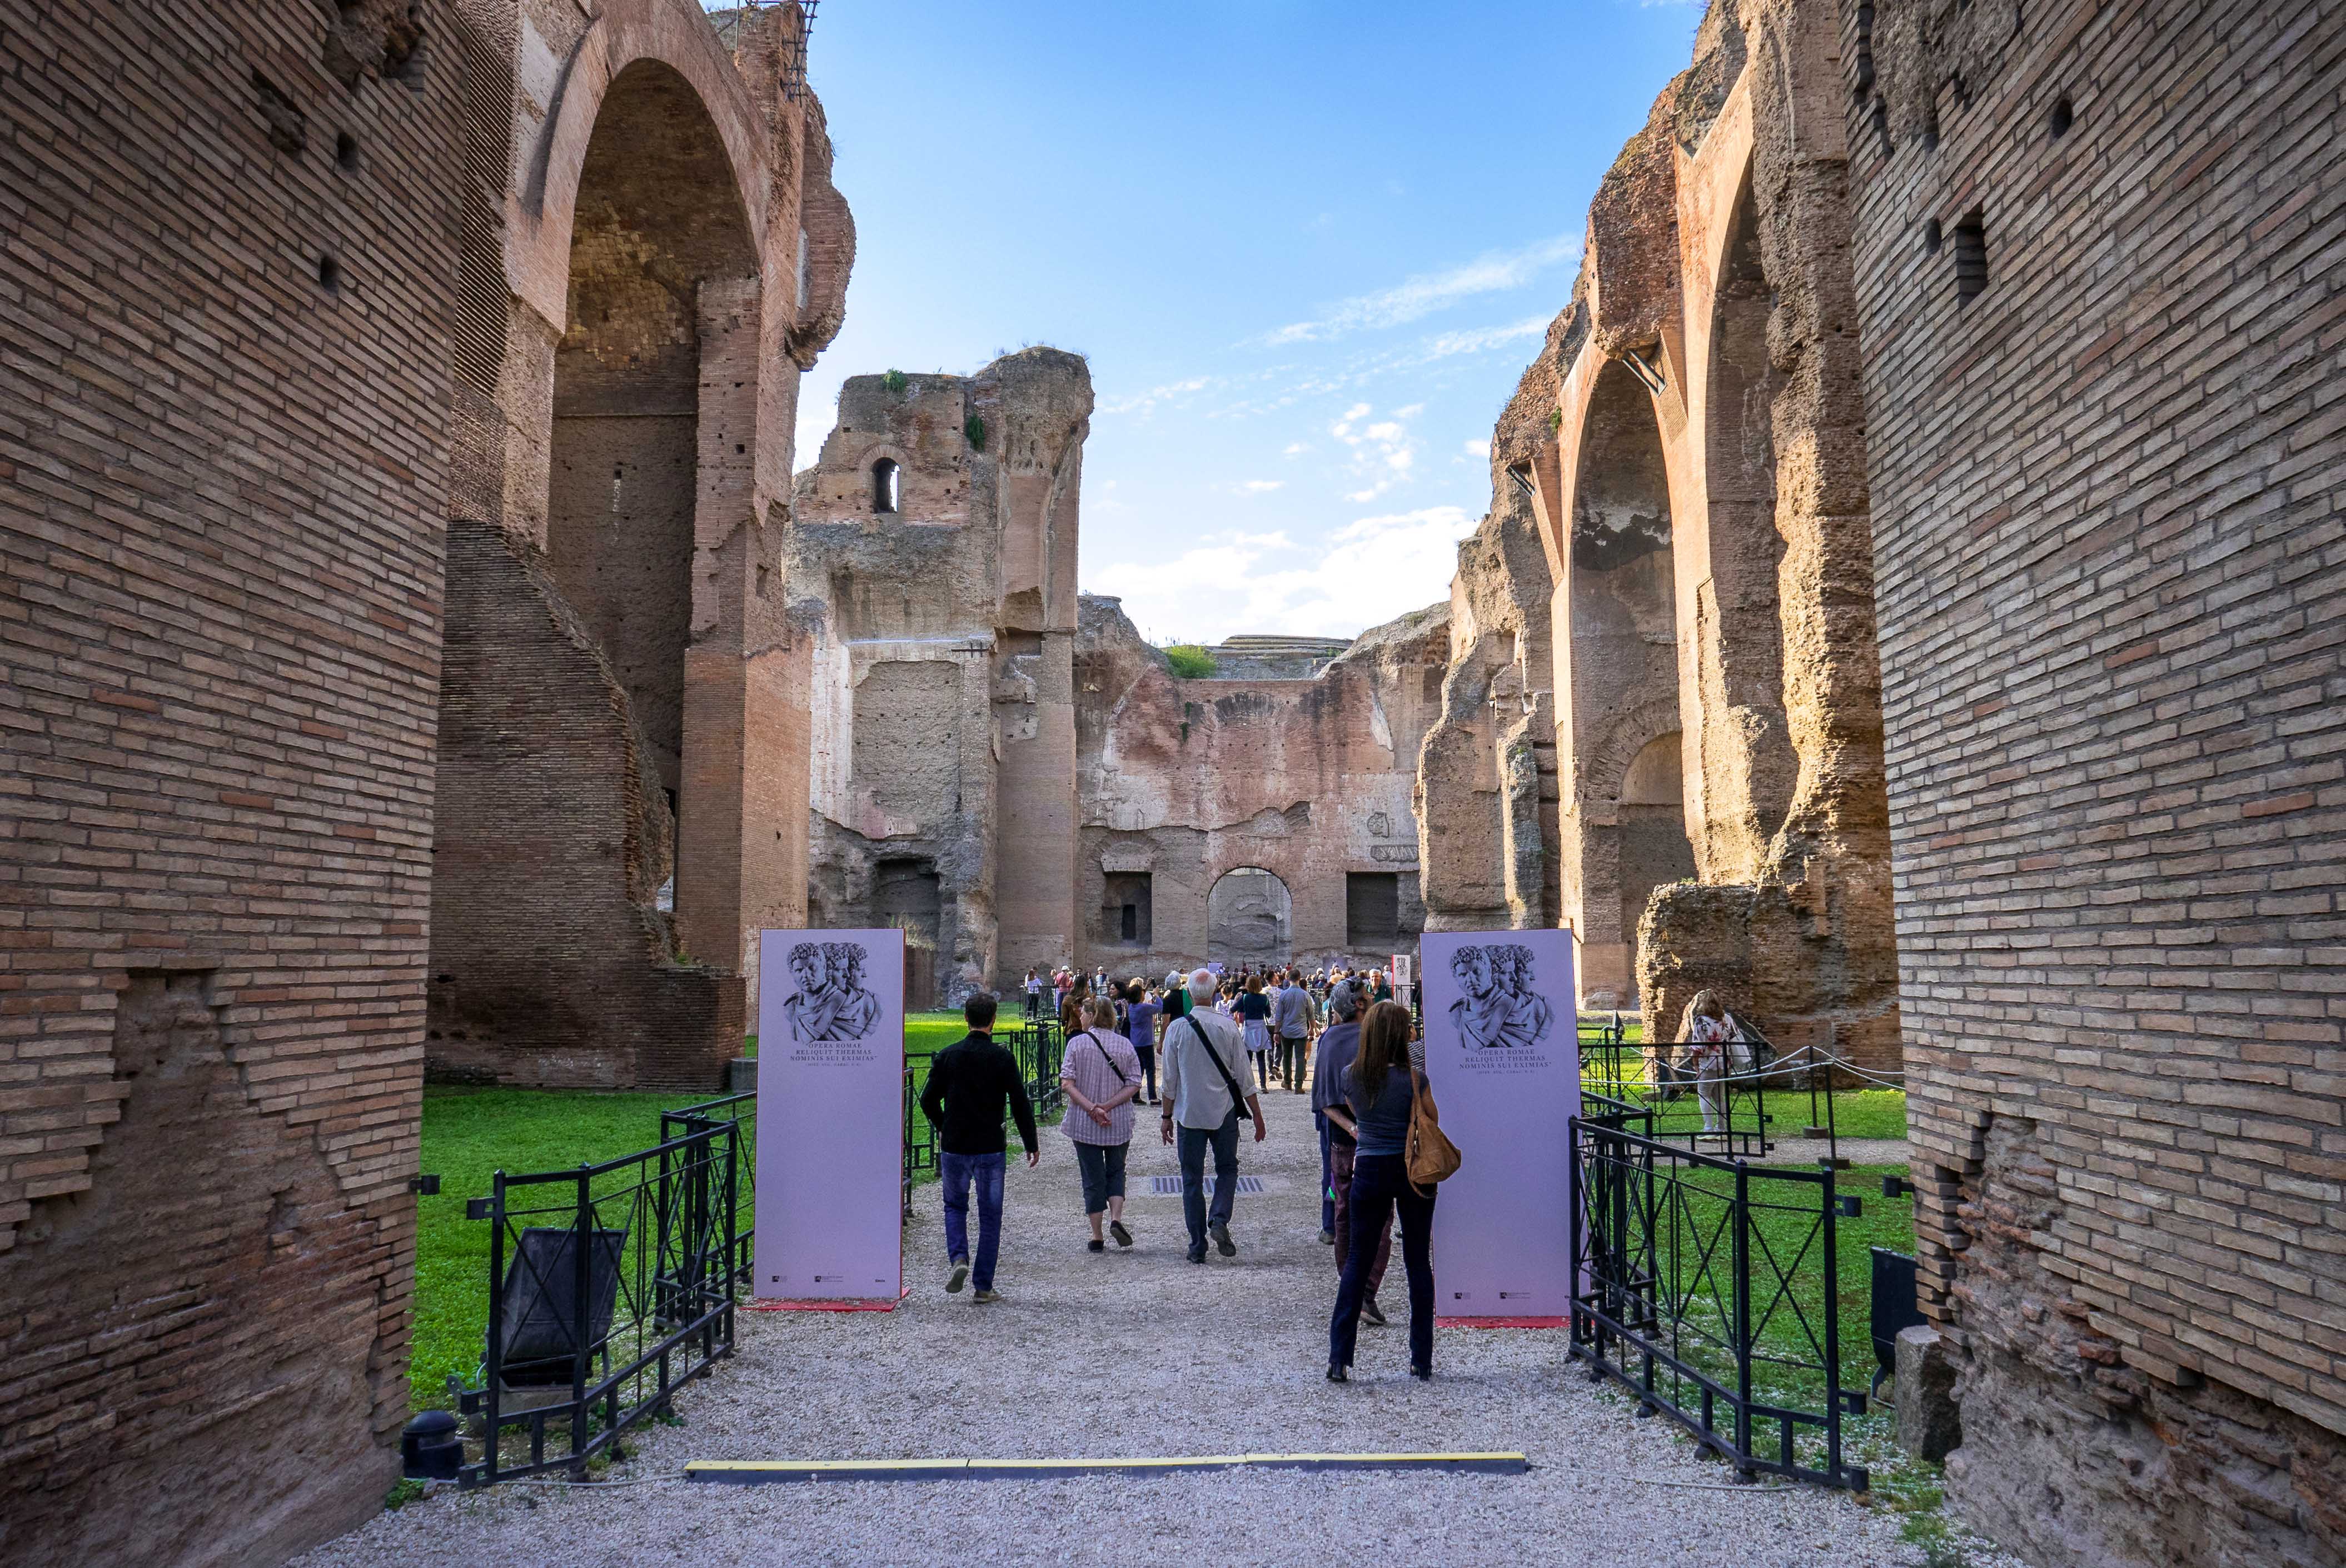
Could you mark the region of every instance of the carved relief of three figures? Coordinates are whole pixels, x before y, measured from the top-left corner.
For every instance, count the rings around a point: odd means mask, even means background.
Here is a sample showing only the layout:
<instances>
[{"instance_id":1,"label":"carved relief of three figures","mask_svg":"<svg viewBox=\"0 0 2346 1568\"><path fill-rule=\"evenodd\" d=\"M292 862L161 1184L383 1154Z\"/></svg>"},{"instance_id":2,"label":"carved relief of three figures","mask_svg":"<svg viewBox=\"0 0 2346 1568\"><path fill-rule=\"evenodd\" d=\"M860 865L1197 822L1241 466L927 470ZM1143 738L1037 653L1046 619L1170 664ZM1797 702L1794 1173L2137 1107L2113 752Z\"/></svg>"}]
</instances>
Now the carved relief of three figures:
<instances>
[{"instance_id":1,"label":"carved relief of three figures","mask_svg":"<svg viewBox=\"0 0 2346 1568\"><path fill-rule=\"evenodd\" d=\"M1533 955L1529 948L1521 944L1464 945L1452 955L1451 967L1464 994L1451 1004L1450 1016L1462 1044L1472 1048L1525 1047L1545 1039L1552 1026L1554 1013L1548 1002L1533 991Z\"/></svg>"},{"instance_id":2,"label":"carved relief of three figures","mask_svg":"<svg viewBox=\"0 0 2346 1568\"><path fill-rule=\"evenodd\" d=\"M788 961L799 985L798 991L782 1003L794 1042L853 1041L867 1037L881 1013L879 998L862 984L862 971L869 955L862 943L839 942L823 943L803 942L792 946Z\"/></svg>"}]
</instances>

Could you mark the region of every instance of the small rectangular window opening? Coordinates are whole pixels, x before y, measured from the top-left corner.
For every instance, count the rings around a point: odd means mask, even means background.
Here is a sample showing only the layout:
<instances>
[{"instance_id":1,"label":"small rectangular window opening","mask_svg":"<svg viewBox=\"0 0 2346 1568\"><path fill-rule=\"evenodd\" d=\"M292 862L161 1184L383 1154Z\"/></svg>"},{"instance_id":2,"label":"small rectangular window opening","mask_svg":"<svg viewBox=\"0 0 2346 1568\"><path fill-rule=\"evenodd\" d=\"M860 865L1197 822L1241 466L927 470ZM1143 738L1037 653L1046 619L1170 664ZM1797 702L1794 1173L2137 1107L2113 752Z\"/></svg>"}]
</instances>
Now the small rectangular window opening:
<instances>
[{"instance_id":1,"label":"small rectangular window opening","mask_svg":"<svg viewBox=\"0 0 2346 1568\"><path fill-rule=\"evenodd\" d=\"M1985 290L1988 281L1983 209L1974 209L1957 222L1953 230L1953 250L1959 302L1967 302Z\"/></svg>"}]
</instances>

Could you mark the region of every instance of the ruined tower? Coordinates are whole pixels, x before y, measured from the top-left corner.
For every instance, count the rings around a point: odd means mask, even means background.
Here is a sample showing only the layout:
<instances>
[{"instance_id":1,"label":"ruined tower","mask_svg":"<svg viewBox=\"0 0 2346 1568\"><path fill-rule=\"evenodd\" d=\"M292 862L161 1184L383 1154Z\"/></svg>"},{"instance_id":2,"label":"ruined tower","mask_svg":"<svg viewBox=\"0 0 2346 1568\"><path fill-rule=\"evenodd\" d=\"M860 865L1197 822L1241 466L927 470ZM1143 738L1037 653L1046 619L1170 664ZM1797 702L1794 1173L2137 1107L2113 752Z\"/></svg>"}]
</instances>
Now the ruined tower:
<instances>
[{"instance_id":1,"label":"ruined tower","mask_svg":"<svg viewBox=\"0 0 2346 1568\"><path fill-rule=\"evenodd\" d=\"M810 918L821 926L901 925L907 932L915 1005L948 1004L1032 967L1064 962L1075 950L1076 704L1073 681L1082 448L1093 403L1088 370L1077 355L1034 348L996 361L971 377L892 373L850 378L819 463L798 477L785 564L797 620L812 630Z\"/></svg>"}]
</instances>

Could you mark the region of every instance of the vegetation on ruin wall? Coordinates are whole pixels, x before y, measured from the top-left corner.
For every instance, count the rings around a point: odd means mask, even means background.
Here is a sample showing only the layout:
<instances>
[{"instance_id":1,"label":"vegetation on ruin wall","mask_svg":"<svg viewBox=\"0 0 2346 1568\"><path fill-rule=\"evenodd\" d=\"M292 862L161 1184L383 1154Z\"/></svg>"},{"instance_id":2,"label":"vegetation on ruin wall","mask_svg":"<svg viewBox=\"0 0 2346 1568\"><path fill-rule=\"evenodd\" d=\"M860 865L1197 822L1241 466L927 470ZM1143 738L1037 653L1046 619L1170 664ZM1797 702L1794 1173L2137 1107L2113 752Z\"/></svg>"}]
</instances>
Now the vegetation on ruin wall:
<instances>
[{"instance_id":1,"label":"vegetation on ruin wall","mask_svg":"<svg viewBox=\"0 0 2346 1568\"><path fill-rule=\"evenodd\" d=\"M1166 647L1164 651L1174 675L1181 678L1205 678L1213 677L1219 671L1219 662L1215 655L1202 646L1192 644L1177 644Z\"/></svg>"}]
</instances>

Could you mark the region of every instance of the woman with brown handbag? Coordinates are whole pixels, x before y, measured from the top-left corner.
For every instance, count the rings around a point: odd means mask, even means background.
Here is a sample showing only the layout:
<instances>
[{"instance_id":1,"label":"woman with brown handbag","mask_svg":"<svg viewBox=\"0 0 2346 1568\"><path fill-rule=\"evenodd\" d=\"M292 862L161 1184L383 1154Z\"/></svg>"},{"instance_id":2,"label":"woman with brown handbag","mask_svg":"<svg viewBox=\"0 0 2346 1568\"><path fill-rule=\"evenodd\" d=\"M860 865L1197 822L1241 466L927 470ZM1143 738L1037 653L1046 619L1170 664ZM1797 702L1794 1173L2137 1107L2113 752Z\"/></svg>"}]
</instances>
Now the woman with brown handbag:
<instances>
[{"instance_id":1,"label":"woman with brown handbag","mask_svg":"<svg viewBox=\"0 0 2346 1568\"><path fill-rule=\"evenodd\" d=\"M1438 1131L1431 1087L1423 1075L1423 1047L1412 1040L1413 1022L1407 1007L1385 1001L1371 1008L1362 1027L1359 1051L1345 1082L1346 1105L1331 1106L1326 1115L1349 1127L1357 1142L1349 1206L1352 1234L1331 1319L1328 1380L1347 1381L1356 1346L1359 1319L1380 1231L1389 1227L1398 1207L1410 1302L1410 1360L1412 1376L1430 1380L1435 1294L1430 1252L1435 1195L1431 1184L1455 1167L1455 1150L1444 1159L1426 1159L1433 1140L1449 1148ZM1411 1180L1413 1141L1429 1184L1422 1187Z\"/></svg>"}]
</instances>

